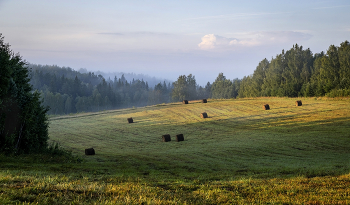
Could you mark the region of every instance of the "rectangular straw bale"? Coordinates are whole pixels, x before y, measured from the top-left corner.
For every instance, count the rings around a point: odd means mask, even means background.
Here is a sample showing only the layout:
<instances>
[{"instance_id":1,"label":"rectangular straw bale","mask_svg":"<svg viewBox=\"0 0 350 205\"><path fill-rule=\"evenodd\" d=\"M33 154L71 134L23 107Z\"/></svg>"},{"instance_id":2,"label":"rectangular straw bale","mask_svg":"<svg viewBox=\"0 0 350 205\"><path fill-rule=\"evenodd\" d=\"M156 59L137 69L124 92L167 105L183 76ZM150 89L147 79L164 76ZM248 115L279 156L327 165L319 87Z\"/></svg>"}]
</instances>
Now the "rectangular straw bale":
<instances>
[{"instance_id":1,"label":"rectangular straw bale","mask_svg":"<svg viewBox=\"0 0 350 205\"><path fill-rule=\"evenodd\" d=\"M92 148L87 148L89 149L85 149L85 155L95 155L95 150Z\"/></svg>"},{"instance_id":2,"label":"rectangular straw bale","mask_svg":"<svg viewBox=\"0 0 350 205\"><path fill-rule=\"evenodd\" d=\"M302 102L303 101L299 100L295 102L296 106L302 106Z\"/></svg>"},{"instance_id":3,"label":"rectangular straw bale","mask_svg":"<svg viewBox=\"0 0 350 205\"><path fill-rule=\"evenodd\" d=\"M201 118L208 118L208 116L206 112L202 112L204 113L201 113Z\"/></svg>"},{"instance_id":4,"label":"rectangular straw bale","mask_svg":"<svg viewBox=\"0 0 350 205\"><path fill-rule=\"evenodd\" d=\"M176 135L176 141L179 142L180 141L184 141L184 137L183 134L180 134Z\"/></svg>"},{"instance_id":5,"label":"rectangular straw bale","mask_svg":"<svg viewBox=\"0 0 350 205\"><path fill-rule=\"evenodd\" d=\"M171 138L169 134L164 135L162 136L162 140L163 142L167 142L171 141Z\"/></svg>"},{"instance_id":6,"label":"rectangular straw bale","mask_svg":"<svg viewBox=\"0 0 350 205\"><path fill-rule=\"evenodd\" d=\"M263 109L265 110L269 110L270 108L269 104L265 104L264 106L263 104Z\"/></svg>"}]
</instances>

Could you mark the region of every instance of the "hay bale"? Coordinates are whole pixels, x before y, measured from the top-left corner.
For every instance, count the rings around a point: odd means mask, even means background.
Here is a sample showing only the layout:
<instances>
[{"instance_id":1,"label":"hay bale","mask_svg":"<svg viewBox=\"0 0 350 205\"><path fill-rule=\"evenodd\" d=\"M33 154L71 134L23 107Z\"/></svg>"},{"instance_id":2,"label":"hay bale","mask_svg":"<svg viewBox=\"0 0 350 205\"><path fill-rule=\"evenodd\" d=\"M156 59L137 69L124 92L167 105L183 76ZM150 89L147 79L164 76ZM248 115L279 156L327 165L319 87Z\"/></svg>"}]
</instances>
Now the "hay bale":
<instances>
[{"instance_id":1,"label":"hay bale","mask_svg":"<svg viewBox=\"0 0 350 205\"><path fill-rule=\"evenodd\" d=\"M302 106L302 102L303 101L299 100L295 102L296 106Z\"/></svg>"},{"instance_id":2,"label":"hay bale","mask_svg":"<svg viewBox=\"0 0 350 205\"><path fill-rule=\"evenodd\" d=\"M263 105L263 107L264 110L269 110L270 108L271 107L267 104Z\"/></svg>"},{"instance_id":3,"label":"hay bale","mask_svg":"<svg viewBox=\"0 0 350 205\"><path fill-rule=\"evenodd\" d=\"M184 104L188 104L188 100L183 100L182 104L183 103Z\"/></svg>"},{"instance_id":4,"label":"hay bale","mask_svg":"<svg viewBox=\"0 0 350 205\"><path fill-rule=\"evenodd\" d=\"M162 137L162 141L165 142L171 141L171 138L169 134L164 135Z\"/></svg>"},{"instance_id":5,"label":"hay bale","mask_svg":"<svg viewBox=\"0 0 350 205\"><path fill-rule=\"evenodd\" d=\"M207 99L202 99L202 103L207 103Z\"/></svg>"},{"instance_id":6,"label":"hay bale","mask_svg":"<svg viewBox=\"0 0 350 205\"><path fill-rule=\"evenodd\" d=\"M87 148L89 149L85 149L85 155L95 155L95 150L92 148Z\"/></svg>"},{"instance_id":7,"label":"hay bale","mask_svg":"<svg viewBox=\"0 0 350 205\"><path fill-rule=\"evenodd\" d=\"M127 118L128 123L133 123L133 118Z\"/></svg>"},{"instance_id":8,"label":"hay bale","mask_svg":"<svg viewBox=\"0 0 350 205\"><path fill-rule=\"evenodd\" d=\"M204 113L201 113L201 118L208 118L208 116L206 112L202 112Z\"/></svg>"},{"instance_id":9,"label":"hay bale","mask_svg":"<svg viewBox=\"0 0 350 205\"><path fill-rule=\"evenodd\" d=\"M180 134L176 135L176 141L179 142L180 141L184 141L184 137L183 134Z\"/></svg>"}]
</instances>

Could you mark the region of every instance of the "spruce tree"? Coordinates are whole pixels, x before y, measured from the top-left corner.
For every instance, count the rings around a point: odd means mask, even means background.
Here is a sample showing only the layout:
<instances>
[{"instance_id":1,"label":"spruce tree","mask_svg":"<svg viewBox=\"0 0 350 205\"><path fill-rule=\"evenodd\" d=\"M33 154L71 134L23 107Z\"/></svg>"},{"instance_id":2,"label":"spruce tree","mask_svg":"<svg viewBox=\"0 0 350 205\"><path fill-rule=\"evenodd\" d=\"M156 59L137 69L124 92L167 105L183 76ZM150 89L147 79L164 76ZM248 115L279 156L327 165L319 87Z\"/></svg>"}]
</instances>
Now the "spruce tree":
<instances>
[{"instance_id":1,"label":"spruce tree","mask_svg":"<svg viewBox=\"0 0 350 205\"><path fill-rule=\"evenodd\" d=\"M0 152L7 153L31 153L43 151L47 149L48 131L48 120L46 114L49 108L45 108L41 103L39 92L33 92L32 87L29 83L30 80L28 76L29 72L27 68L27 64L19 54L15 54L10 48L10 45L4 42L4 37L0 33Z\"/></svg>"}]
</instances>

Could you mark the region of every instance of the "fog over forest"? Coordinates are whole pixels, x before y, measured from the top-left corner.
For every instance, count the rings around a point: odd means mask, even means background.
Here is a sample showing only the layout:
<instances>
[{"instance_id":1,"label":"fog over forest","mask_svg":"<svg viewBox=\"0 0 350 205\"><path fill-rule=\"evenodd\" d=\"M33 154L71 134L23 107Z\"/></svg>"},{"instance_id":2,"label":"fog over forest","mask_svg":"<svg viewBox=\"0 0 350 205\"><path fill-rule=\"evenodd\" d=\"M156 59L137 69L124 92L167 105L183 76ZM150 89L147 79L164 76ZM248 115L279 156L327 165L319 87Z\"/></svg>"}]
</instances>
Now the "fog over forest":
<instances>
[{"instance_id":1,"label":"fog over forest","mask_svg":"<svg viewBox=\"0 0 350 205\"><path fill-rule=\"evenodd\" d=\"M112 72L94 71L89 71L85 68L81 68L77 70L81 73L86 73L93 72L97 75L101 75L106 79L114 79L115 77L120 78L123 74L125 78L127 81L137 80L135 79L143 80L146 82L148 82L148 84L150 87L154 87L156 85L161 82L172 83L172 81L164 78L159 78L151 76L147 74L138 74L131 72L132 73L118 72Z\"/></svg>"},{"instance_id":2,"label":"fog over forest","mask_svg":"<svg viewBox=\"0 0 350 205\"><path fill-rule=\"evenodd\" d=\"M30 75L30 82L35 90L40 90L44 105L51 108L48 113L57 115L81 112L89 112L130 107L135 107L188 100L196 100L210 98L221 99L268 96L289 97L299 97L322 96L334 97L350 95L350 45L348 41L344 41L340 46L331 45L326 52L317 53L313 54L311 50L295 43L291 49L283 51L270 60L264 59L259 62L253 74L239 79L227 79L224 73L219 73L214 82L209 82L204 86L198 86L196 77L191 74L179 76L175 82L156 78L141 74L113 72L115 73L89 72L85 69L76 71L68 67L29 64L29 67L32 71Z\"/></svg>"}]
</instances>

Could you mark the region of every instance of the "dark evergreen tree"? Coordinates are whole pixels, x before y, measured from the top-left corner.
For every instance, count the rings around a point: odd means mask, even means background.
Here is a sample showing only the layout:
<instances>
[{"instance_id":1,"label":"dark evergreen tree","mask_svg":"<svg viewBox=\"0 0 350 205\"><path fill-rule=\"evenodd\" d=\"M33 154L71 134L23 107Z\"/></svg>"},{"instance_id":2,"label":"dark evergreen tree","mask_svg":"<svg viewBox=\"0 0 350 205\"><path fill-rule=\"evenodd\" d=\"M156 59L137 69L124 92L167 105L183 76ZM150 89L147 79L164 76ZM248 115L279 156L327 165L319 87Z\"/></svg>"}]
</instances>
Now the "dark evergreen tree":
<instances>
[{"instance_id":1,"label":"dark evergreen tree","mask_svg":"<svg viewBox=\"0 0 350 205\"><path fill-rule=\"evenodd\" d=\"M338 50L339 60L340 68L339 73L340 83L339 87L342 89L349 89L350 87L350 45L349 41L346 41L342 43Z\"/></svg>"},{"instance_id":2,"label":"dark evergreen tree","mask_svg":"<svg viewBox=\"0 0 350 205\"><path fill-rule=\"evenodd\" d=\"M240 83L240 88L238 93L238 97L242 98L247 97L254 97L255 93L253 89L252 77L250 76L244 76Z\"/></svg>"},{"instance_id":3,"label":"dark evergreen tree","mask_svg":"<svg viewBox=\"0 0 350 205\"><path fill-rule=\"evenodd\" d=\"M232 81L231 81L224 76L223 73L219 73L218 77L216 79L211 86L211 92L212 98L219 98L217 99L226 98L233 98L237 96L234 96L234 89Z\"/></svg>"},{"instance_id":4,"label":"dark evergreen tree","mask_svg":"<svg viewBox=\"0 0 350 205\"><path fill-rule=\"evenodd\" d=\"M47 149L48 131L48 120L46 116L48 109L42 106L40 99L40 94L37 92L32 92L32 88L29 82L28 71L26 62L23 60L19 54L14 54L10 49L9 44L4 43L4 39L0 33L0 116L0 151L9 153L13 152L20 153L30 153L43 151Z\"/></svg>"},{"instance_id":5,"label":"dark evergreen tree","mask_svg":"<svg viewBox=\"0 0 350 205\"><path fill-rule=\"evenodd\" d=\"M263 59L256 68L252 77L252 85L251 91L252 91L251 95L252 97L256 97L264 95L262 92L262 86L266 78L266 74L265 73L269 66L269 62L265 57L264 61Z\"/></svg>"},{"instance_id":6,"label":"dark evergreen tree","mask_svg":"<svg viewBox=\"0 0 350 205\"><path fill-rule=\"evenodd\" d=\"M186 99L187 100L192 100L197 99L197 95L196 86L197 88L195 77L196 76L192 76L192 74L187 75L189 76L182 75L178 77L178 80L173 83L172 98L173 101L181 101Z\"/></svg>"},{"instance_id":7,"label":"dark evergreen tree","mask_svg":"<svg viewBox=\"0 0 350 205\"><path fill-rule=\"evenodd\" d=\"M276 56L276 58L272 59L270 63L268 68L265 73L266 77L262 86L262 92L267 96L284 96L284 91L282 87L282 85L285 81L285 80L282 75L283 71L286 66L285 60L284 57L284 51L283 49L282 54Z\"/></svg>"}]
</instances>

